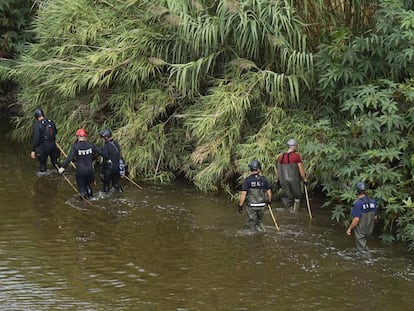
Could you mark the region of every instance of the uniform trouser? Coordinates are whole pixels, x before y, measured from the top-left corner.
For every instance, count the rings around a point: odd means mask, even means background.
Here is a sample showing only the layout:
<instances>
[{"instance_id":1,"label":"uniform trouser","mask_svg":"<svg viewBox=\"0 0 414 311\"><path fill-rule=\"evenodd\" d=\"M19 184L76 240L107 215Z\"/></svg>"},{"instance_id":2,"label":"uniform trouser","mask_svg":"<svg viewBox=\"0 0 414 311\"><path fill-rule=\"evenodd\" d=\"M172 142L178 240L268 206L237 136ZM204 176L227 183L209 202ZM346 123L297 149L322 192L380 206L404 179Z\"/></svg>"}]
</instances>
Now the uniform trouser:
<instances>
[{"instance_id":1,"label":"uniform trouser","mask_svg":"<svg viewBox=\"0 0 414 311\"><path fill-rule=\"evenodd\" d=\"M112 185L117 191L122 192L123 190L121 186L119 185L120 175L118 171L114 171L110 169L105 169L105 167L102 171L101 176L103 184L103 191L105 192L109 192L110 188L110 184L112 183Z\"/></svg>"},{"instance_id":2,"label":"uniform trouser","mask_svg":"<svg viewBox=\"0 0 414 311\"><path fill-rule=\"evenodd\" d=\"M368 252L369 250L368 246L367 245L367 241L368 235L361 232L360 228L357 226L354 230L355 239L356 247L359 252Z\"/></svg>"},{"instance_id":3,"label":"uniform trouser","mask_svg":"<svg viewBox=\"0 0 414 311\"><path fill-rule=\"evenodd\" d=\"M250 229L255 230L258 228L261 228L262 224L262 221L264 213L264 206L258 207L247 206L246 210L247 212L247 224Z\"/></svg>"},{"instance_id":4,"label":"uniform trouser","mask_svg":"<svg viewBox=\"0 0 414 311\"><path fill-rule=\"evenodd\" d=\"M282 191L281 196L283 204L287 207L293 207L294 203L295 199L296 200L300 201L302 194L301 184L300 181L284 181L281 185Z\"/></svg>"},{"instance_id":5,"label":"uniform trouser","mask_svg":"<svg viewBox=\"0 0 414 311\"><path fill-rule=\"evenodd\" d=\"M46 165L48 157L50 157L53 166L55 167L57 163L60 156L60 152L55 143L49 142L43 142L39 149L38 159L39 161L39 171L41 172L45 172L46 170Z\"/></svg>"},{"instance_id":6,"label":"uniform trouser","mask_svg":"<svg viewBox=\"0 0 414 311\"><path fill-rule=\"evenodd\" d=\"M82 197L89 197L89 198L93 196L93 192L91 187L91 183L93 182L95 178L93 170L92 172L88 171L89 172L76 172L76 180L79 191Z\"/></svg>"}]
</instances>

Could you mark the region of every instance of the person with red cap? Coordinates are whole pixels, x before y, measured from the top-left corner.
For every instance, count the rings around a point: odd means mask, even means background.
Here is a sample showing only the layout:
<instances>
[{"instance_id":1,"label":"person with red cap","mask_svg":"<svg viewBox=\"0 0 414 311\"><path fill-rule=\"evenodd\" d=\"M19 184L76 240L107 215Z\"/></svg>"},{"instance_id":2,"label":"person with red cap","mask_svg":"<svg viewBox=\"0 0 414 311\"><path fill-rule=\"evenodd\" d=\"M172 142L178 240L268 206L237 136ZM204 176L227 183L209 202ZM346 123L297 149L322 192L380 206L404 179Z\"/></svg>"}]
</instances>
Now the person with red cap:
<instances>
[{"instance_id":1,"label":"person with red cap","mask_svg":"<svg viewBox=\"0 0 414 311\"><path fill-rule=\"evenodd\" d=\"M91 187L91 183L95 180L95 173L93 165L93 161L100 153L96 145L92 143L87 141L87 133L85 129L81 128L76 131L77 141L71 148L67 158L65 160L62 165L58 170L61 175L65 170L65 169L72 160L76 160L76 181L80 195L84 198L93 198L93 192Z\"/></svg>"},{"instance_id":2,"label":"person with red cap","mask_svg":"<svg viewBox=\"0 0 414 311\"><path fill-rule=\"evenodd\" d=\"M305 171L300 154L297 152L298 144L295 139L289 139L287 143L288 147L288 150L280 155L278 159L276 179L278 179L282 191L281 195L282 201L285 207L289 208L291 213L295 213L298 212L302 195L301 181L303 180L304 184L307 185L307 180Z\"/></svg>"}]
</instances>

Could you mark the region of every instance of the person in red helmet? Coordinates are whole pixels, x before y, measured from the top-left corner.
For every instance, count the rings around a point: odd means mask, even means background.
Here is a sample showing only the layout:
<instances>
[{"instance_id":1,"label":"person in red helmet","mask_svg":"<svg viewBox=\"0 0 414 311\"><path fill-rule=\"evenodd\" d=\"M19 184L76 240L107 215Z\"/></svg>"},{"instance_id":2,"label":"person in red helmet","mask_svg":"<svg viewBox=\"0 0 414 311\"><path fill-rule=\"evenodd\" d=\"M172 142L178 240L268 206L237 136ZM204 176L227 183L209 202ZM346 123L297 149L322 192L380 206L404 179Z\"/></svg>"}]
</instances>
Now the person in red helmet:
<instances>
[{"instance_id":1,"label":"person in red helmet","mask_svg":"<svg viewBox=\"0 0 414 311\"><path fill-rule=\"evenodd\" d=\"M76 131L77 142L72 146L70 151L67 157L58 171L62 174L65 170L65 169L72 160L76 160L76 181L80 195L84 198L93 198L93 192L91 187L91 183L95 180L95 173L93 165L93 161L96 156L101 155L96 145L92 143L87 141L87 133L85 129L81 128Z\"/></svg>"}]
</instances>

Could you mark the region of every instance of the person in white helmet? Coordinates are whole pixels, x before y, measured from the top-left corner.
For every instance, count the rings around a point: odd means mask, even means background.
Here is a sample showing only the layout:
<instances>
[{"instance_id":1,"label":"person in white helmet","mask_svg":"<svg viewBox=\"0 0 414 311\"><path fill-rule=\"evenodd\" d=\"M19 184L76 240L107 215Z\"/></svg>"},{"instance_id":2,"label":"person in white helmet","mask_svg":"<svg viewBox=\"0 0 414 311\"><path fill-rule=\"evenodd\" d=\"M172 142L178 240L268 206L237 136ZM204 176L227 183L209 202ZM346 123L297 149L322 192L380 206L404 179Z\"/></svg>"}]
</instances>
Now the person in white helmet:
<instances>
[{"instance_id":1,"label":"person in white helmet","mask_svg":"<svg viewBox=\"0 0 414 311\"><path fill-rule=\"evenodd\" d=\"M290 213L295 213L299 210L302 193L301 181L307 184L307 180L301 157L299 153L297 153L298 144L295 139L289 139L287 143L288 147L287 151L281 154L278 159L277 170L277 178L280 184L282 191L281 195L283 204L290 209Z\"/></svg>"}]
</instances>

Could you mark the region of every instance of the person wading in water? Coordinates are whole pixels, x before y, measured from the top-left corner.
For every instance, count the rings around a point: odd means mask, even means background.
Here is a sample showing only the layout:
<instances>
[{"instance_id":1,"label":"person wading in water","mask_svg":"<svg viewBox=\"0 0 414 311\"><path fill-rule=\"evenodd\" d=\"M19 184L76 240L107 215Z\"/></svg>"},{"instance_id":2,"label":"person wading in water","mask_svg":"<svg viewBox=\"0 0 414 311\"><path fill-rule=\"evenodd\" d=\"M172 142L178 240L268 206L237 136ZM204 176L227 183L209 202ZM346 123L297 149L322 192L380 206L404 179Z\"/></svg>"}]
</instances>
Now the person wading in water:
<instances>
[{"instance_id":1,"label":"person wading in water","mask_svg":"<svg viewBox=\"0 0 414 311\"><path fill-rule=\"evenodd\" d=\"M298 142L294 139L289 139L287 143L288 147L288 150L280 155L278 159L277 172L277 178L279 181L282 192L282 201L285 206L289 208L291 213L295 213L299 210L301 197L302 197L301 180L307 183L307 180L301 157L297 152Z\"/></svg>"},{"instance_id":2,"label":"person wading in water","mask_svg":"<svg viewBox=\"0 0 414 311\"><path fill-rule=\"evenodd\" d=\"M93 165L93 161L100 153L96 145L90 142L86 141L87 133L83 128L76 130L77 141L72 147L66 159L58 171L62 174L69 163L74 159L76 160L76 181L80 195L84 198L93 198L93 192L91 187L91 183L95 180L95 173Z\"/></svg>"},{"instance_id":3,"label":"person wading in water","mask_svg":"<svg viewBox=\"0 0 414 311\"><path fill-rule=\"evenodd\" d=\"M354 231L356 247L357 249L362 255L369 256L369 249L367 245L367 241L368 237L372 234L377 216L377 202L373 199L367 196L367 192L368 188L364 182L359 182L357 185L357 199L354 203L352 211L352 219L351 223L347 229L346 234L350 236L352 230Z\"/></svg>"},{"instance_id":4,"label":"person wading in water","mask_svg":"<svg viewBox=\"0 0 414 311\"><path fill-rule=\"evenodd\" d=\"M60 152L56 144L56 139L57 129L55 124L52 120L44 118L46 117L42 109L36 109L34 112L34 116L36 120L33 130L33 138L31 156L32 159L38 159L39 163L39 172L42 173L46 172L46 165L49 156L53 166L56 167L58 160L60 156Z\"/></svg>"},{"instance_id":5,"label":"person wading in water","mask_svg":"<svg viewBox=\"0 0 414 311\"><path fill-rule=\"evenodd\" d=\"M238 208L238 212L241 213L245 203L247 203L247 225L252 230L264 231L262 221L266 204L270 203L272 196L271 188L266 178L260 174L261 169L261 165L259 161L255 160L248 165L251 173L244 181L241 190Z\"/></svg>"},{"instance_id":6,"label":"person wading in water","mask_svg":"<svg viewBox=\"0 0 414 311\"><path fill-rule=\"evenodd\" d=\"M111 182L114 189L119 192L123 192L123 188L119 185L120 175L120 171L119 166L121 158L122 160L119 144L113 140L111 131L109 129L105 129L100 133L100 137L104 140L104 144L100 151L103 158L103 165L101 174L101 178L103 182L103 192L108 193L110 189Z\"/></svg>"}]
</instances>

